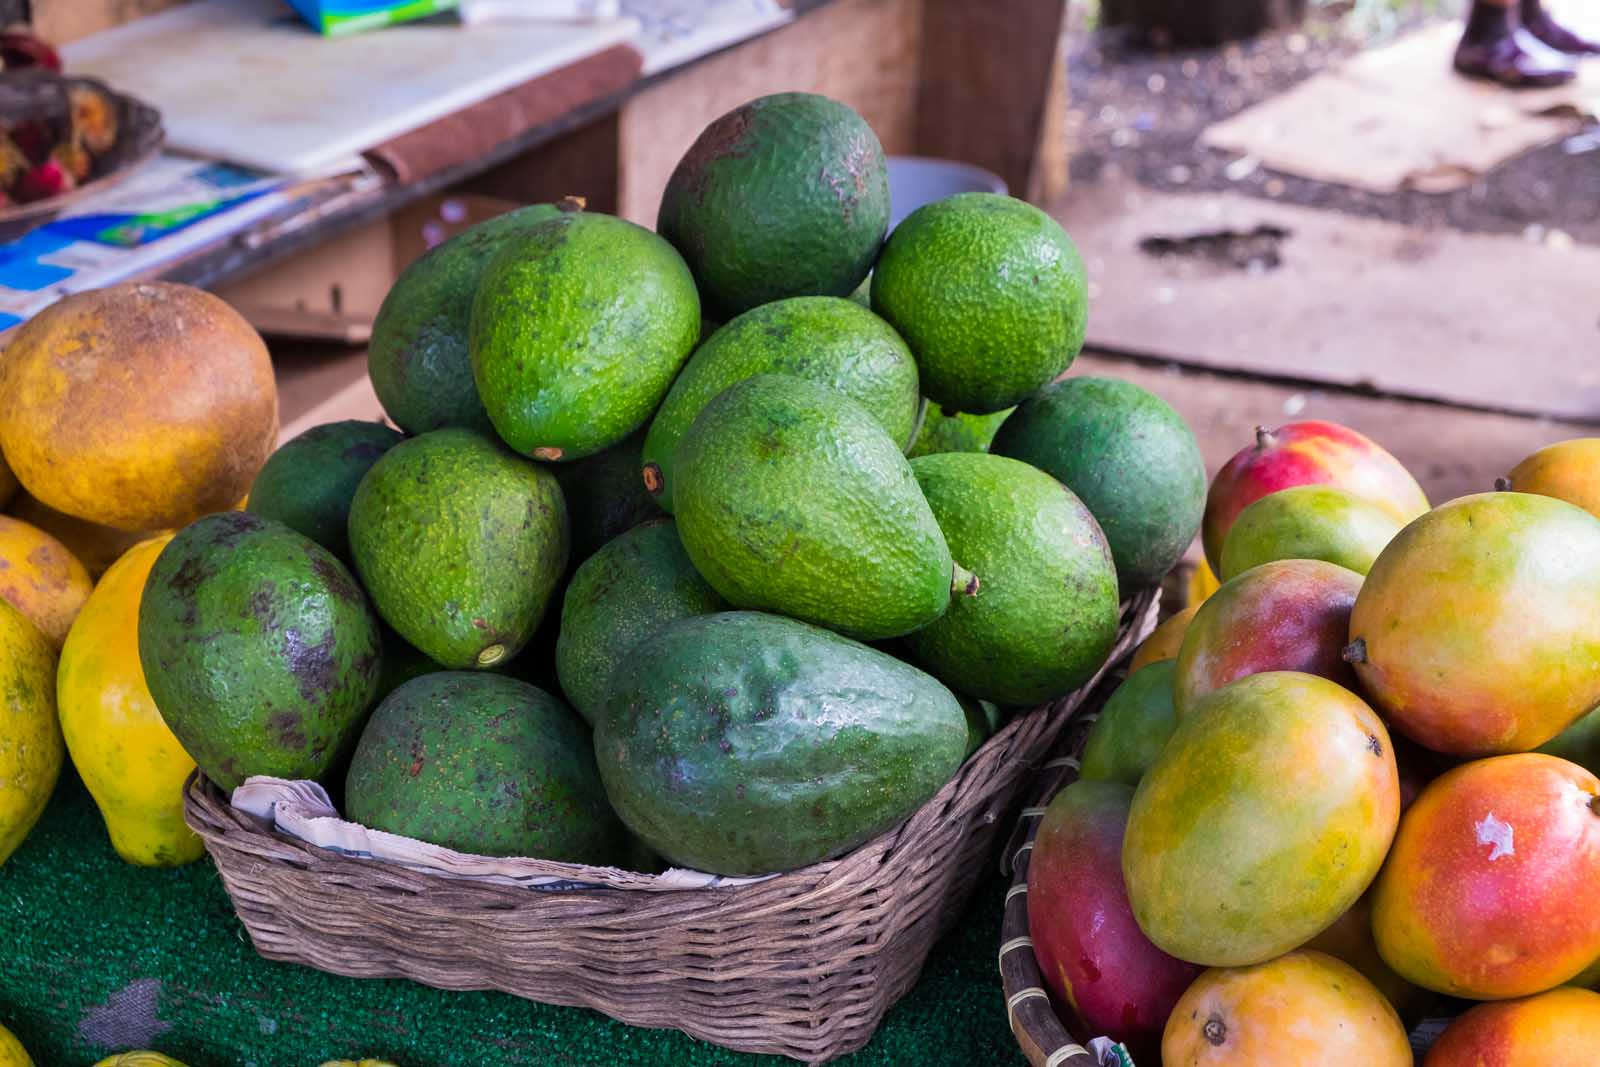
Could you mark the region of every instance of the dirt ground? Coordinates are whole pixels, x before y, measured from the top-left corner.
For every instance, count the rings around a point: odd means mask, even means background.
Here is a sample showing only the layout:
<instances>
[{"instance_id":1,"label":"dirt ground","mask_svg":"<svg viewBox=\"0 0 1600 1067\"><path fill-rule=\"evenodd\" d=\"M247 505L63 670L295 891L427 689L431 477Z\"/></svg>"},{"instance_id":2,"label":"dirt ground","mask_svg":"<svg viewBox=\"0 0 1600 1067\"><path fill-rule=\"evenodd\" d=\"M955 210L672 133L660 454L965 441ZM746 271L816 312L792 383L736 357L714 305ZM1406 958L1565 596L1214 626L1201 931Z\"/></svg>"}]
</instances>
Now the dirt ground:
<instances>
[{"instance_id":1,"label":"dirt ground","mask_svg":"<svg viewBox=\"0 0 1600 1067\"><path fill-rule=\"evenodd\" d=\"M1135 49L1120 30L1091 30L1092 9L1079 9L1069 43L1071 172L1074 182L1129 181L1171 192L1228 191L1425 227L1447 226L1475 232L1522 233L1537 239L1556 229L1580 242L1600 244L1600 127L1515 158L1457 193L1380 195L1256 168L1245 173L1230 154L1200 146L1197 138L1208 125L1285 89L1370 43L1446 15L1405 7L1396 22L1386 26L1364 17L1371 3L1355 9L1333 5L1317 6L1298 30L1212 50L1153 52Z\"/></svg>"}]
</instances>

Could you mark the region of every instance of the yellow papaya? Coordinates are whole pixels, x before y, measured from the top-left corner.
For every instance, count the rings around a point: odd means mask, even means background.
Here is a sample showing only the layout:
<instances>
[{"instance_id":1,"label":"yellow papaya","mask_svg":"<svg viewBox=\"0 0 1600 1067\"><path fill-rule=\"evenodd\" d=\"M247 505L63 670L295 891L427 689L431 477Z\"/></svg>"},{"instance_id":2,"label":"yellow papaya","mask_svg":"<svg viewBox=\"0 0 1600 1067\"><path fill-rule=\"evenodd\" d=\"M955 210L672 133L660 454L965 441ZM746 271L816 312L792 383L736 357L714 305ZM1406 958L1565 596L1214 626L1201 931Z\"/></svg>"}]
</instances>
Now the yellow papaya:
<instances>
[{"instance_id":1,"label":"yellow papaya","mask_svg":"<svg viewBox=\"0 0 1600 1067\"><path fill-rule=\"evenodd\" d=\"M172 535L162 535L134 546L108 570L84 606L63 647L58 675L57 697L65 743L73 761L102 814L114 848L128 862L144 866L176 866L194 861L204 853L201 841L183 821L183 784L195 765L164 722L146 684L138 649L138 612L143 589L152 566Z\"/></svg>"},{"instance_id":2,"label":"yellow papaya","mask_svg":"<svg viewBox=\"0 0 1600 1067\"><path fill-rule=\"evenodd\" d=\"M0 865L20 845L42 813L55 787L63 758L63 745L56 712L55 693L56 654L52 645L28 618L6 601L0 599Z\"/></svg>"}]
</instances>

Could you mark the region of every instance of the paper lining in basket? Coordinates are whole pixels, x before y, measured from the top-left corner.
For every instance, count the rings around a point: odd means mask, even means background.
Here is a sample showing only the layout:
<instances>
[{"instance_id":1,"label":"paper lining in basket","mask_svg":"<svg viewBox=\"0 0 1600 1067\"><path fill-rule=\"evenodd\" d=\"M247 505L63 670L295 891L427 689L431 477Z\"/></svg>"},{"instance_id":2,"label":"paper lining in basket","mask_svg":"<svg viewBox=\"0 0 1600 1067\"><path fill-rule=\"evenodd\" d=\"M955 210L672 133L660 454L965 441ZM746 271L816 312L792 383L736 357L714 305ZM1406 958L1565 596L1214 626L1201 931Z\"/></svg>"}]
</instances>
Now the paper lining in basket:
<instances>
[{"instance_id":1,"label":"paper lining in basket","mask_svg":"<svg viewBox=\"0 0 1600 1067\"><path fill-rule=\"evenodd\" d=\"M551 868L572 866L533 859L488 857L465 854L418 840L368 828L342 819L321 786L311 781L252 776L232 792L231 807L268 823L281 833L321 848L351 856L376 859L455 878L515 885L538 891L619 888L660 891L688 890L752 884L773 876L727 877L677 868L655 875L598 867L578 867L581 877L550 874Z\"/></svg>"}]
</instances>

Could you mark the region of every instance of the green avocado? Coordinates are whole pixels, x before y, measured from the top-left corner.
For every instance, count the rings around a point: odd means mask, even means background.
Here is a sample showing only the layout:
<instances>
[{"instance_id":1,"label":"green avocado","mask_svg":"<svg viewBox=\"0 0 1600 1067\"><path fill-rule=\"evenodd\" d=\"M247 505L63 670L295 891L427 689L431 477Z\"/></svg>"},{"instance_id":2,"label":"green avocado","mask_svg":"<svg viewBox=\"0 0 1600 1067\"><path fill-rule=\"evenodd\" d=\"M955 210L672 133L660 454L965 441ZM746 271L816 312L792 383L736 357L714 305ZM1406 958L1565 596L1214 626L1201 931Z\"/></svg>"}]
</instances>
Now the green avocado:
<instances>
[{"instance_id":1,"label":"green avocado","mask_svg":"<svg viewBox=\"0 0 1600 1067\"><path fill-rule=\"evenodd\" d=\"M1177 660L1169 659L1150 664L1131 674L1108 698L1085 742L1081 763L1080 777L1085 780L1112 780L1135 787L1175 730L1177 720L1173 697L1173 681Z\"/></svg>"},{"instance_id":2,"label":"green avocado","mask_svg":"<svg viewBox=\"0 0 1600 1067\"><path fill-rule=\"evenodd\" d=\"M1224 582L1259 564L1286 559L1315 559L1331 562L1365 576L1380 552L1400 530L1403 524L1384 508L1346 490L1328 485L1301 485L1273 492L1256 500L1240 511L1227 533L1221 550L1219 579Z\"/></svg>"},{"instance_id":3,"label":"green avocado","mask_svg":"<svg viewBox=\"0 0 1600 1067\"><path fill-rule=\"evenodd\" d=\"M331 552L281 523L246 512L222 512L203 517L180 531L159 554L146 583L139 607L138 651L149 689L166 724L209 779L230 792L251 775L320 779L349 751L376 696L380 661L379 623L355 579Z\"/></svg>"},{"instance_id":4,"label":"green avocado","mask_svg":"<svg viewBox=\"0 0 1600 1067\"><path fill-rule=\"evenodd\" d=\"M998 729L1002 720L1001 710L996 704L959 693L953 693L963 708L968 728L968 737L965 755L969 757L989 739Z\"/></svg>"},{"instance_id":5,"label":"green avocado","mask_svg":"<svg viewBox=\"0 0 1600 1067\"><path fill-rule=\"evenodd\" d=\"M644 433L642 429L617 444L594 455L568 463L556 463L549 468L559 482L567 506L571 533L571 551L569 563L575 567L615 537L649 519L661 516L662 512L646 488L641 474Z\"/></svg>"},{"instance_id":6,"label":"green avocado","mask_svg":"<svg viewBox=\"0 0 1600 1067\"><path fill-rule=\"evenodd\" d=\"M566 591L555 652L557 671L564 694L591 725L600 713L608 679L640 640L676 619L724 610L727 605L695 570L681 544L676 527L669 518L647 522L612 540L578 568Z\"/></svg>"},{"instance_id":7,"label":"green avocado","mask_svg":"<svg viewBox=\"0 0 1600 1067\"><path fill-rule=\"evenodd\" d=\"M712 587L734 606L782 613L868 641L897 636L927 625L945 612L954 585L964 589L971 575L956 574L949 549L900 448L864 408L827 386L789 376L757 375L727 389L703 409L677 447L674 495L679 534L691 561Z\"/></svg>"},{"instance_id":8,"label":"green avocado","mask_svg":"<svg viewBox=\"0 0 1600 1067\"><path fill-rule=\"evenodd\" d=\"M990 451L1037 466L1070 488L1094 515L1111 547L1122 590L1129 591L1158 583L1179 561L1200 527L1207 493L1206 469L1197 441L1186 423L1164 400L1131 383L1110 378L1081 377L1055 382L1020 405L996 432Z\"/></svg>"},{"instance_id":9,"label":"green avocado","mask_svg":"<svg viewBox=\"0 0 1600 1067\"><path fill-rule=\"evenodd\" d=\"M1118 585L1109 548L1091 513L1069 489L1034 467L1005 457L974 453L945 453L914 459L910 465L956 557L982 579L976 596L955 598L945 616L904 639L914 658L950 687L999 704L1032 706L1058 697L1087 681L1105 659L1115 641L1119 620Z\"/></svg>"},{"instance_id":10,"label":"green avocado","mask_svg":"<svg viewBox=\"0 0 1600 1067\"><path fill-rule=\"evenodd\" d=\"M403 271L386 296L373 323L368 352L369 374L374 390L390 419L408 433L417 434L447 427L466 427L489 433L493 429L473 381L468 354L468 335L471 306L486 264L508 239L559 214L555 205L542 204L525 207L478 224L428 251Z\"/></svg>"},{"instance_id":11,"label":"green avocado","mask_svg":"<svg viewBox=\"0 0 1600 1067\"><path fill-rule=\"evenodd\" d=\"M989 414L1016 405L1064 372L1082 347L1087 316L1087 282L1083 263L1071 239L1048 214L1022 201L993 193L962 193L918 208L897 227L889 239L873 273L872 307L899 331L917 357L923 392L947 412Z\"/></svg>"},{"instance_id":12,"label":"green avocado","mask_svg":"<svg viewBox=\"0 0 1600 1067\"><path fill-rule=\"evenodd\" d=\"M926 401L926 410L913 444L907 453L910 458L948 452L987 452L998 429L1015 409L1007 408L995 413L980 415L960 413L946 415L937 403Z\"/></svg>"},{"instance_id":13,"label":"green avocado","mask_svg":"<svg viewBox=\"0 0 1600 1067\"><path fill-rule=\"evenodd\" d=\"M362 477L387 450L404 439L400 433L380 423L351 420L315 426L275 450L258 473L249 492L246 510L282 522L331 551L343 561L350 559L347 529L350 502Z\"/></svg>"},{"instance_id":14,"label":"green avocado","mask_svg":"<svg viewBox=\"0 0 1600 1067\"><path fill-rule=\"evenodd\" d=\"M887 165L879 139L861 116L842 103L811 93L782 93L753 100L711 122L669 176L660 207L656 229L682 253L713 313L724 319L780 298L804 295L850 296L873 266L890 219Z\"/></svg>"},{"instance_id":15,"label":"green avocado","mask_svg":"<svg viewBox=\"0 0 1600 1067\"><path fill-rule=\"evenodd\" d=\"M396 689L377 707L361 735L344 784L348 818L365 826L474 855L527 857L600 866L618 864L631 849L627 834L608 804L596 768L591 739L579 718L557 699L527 683L497 675L474 672L441 672L418 677Z\"/></svg>"},{"instance_id":16,"label":"green avocado","mask_svg":"<svg viewBox=\"0 0 1600 1067\"><path fill-rule=\"evenodd\" d=\"M509 238L485 268L473 305L468 344L473 376L496 432L517 452L543 460L576 460L621 442L649 419L694 346L701 331L700 303L690 272L672 245L646 229L612 216L564 209L558 216Z\"/></svg>"},{"instance_id":17,"label":"green avocado","mask_svg":"<svg viewBox=\"0 0 1600 1067\"><path fill-rule=\"evenodd\" d=\"M788 870L841 854L897 824L938 791L963 761L968 730L961 706L947 689L914 667L841 636L794 620L751 612L732 612L687 618L667 625L636 645L615 674L595 736L595 752L608 795L622 820L650 846L677 865L729 876Z\"/></svg>"},{"instance_id":18,"label":"green avocado","mask_svg":"<svg viewBox=\"0 0 1600 1067\"><path fill-rule=\"evenodd\" d=\"M760 306L735 318L695 351L671 388L650 425L643 449L645 483L664 509L672 510L671 490L674 455L678 443L701 410L724 389L758 373L789 374L832 387L864 406L902 448L910 443L919 401L916 365L904 342L883 320L849 300L832 297L795 297Z\"/></svg>"},{"instance_id":19,"label":"green avocado","mask_svg":"<svg viewBox=\"0 0 1600 1067\"><path fill-rule=\"evenodd\" d=\"M390 450L362 479L350 508L349 533L355 567L384 621L418 650L448 669L491 667L515 655L531 637L565 568L569 549L568 517L559 487L547 469L513 454L481 433L448 428L412 438Z\"/></svg>"},{"instance_id":20,"label":"green avocado","mask_svg":"<svg viewBox=\"0 0 1600 1067\"><path fill-rule=\"evenodd\" d=\"M411 645L390 627L381 624L381 643L382 651L376 697L380 701L395 689L414 678L444 670L441 666Z\"/></svg>"}]
</instances>

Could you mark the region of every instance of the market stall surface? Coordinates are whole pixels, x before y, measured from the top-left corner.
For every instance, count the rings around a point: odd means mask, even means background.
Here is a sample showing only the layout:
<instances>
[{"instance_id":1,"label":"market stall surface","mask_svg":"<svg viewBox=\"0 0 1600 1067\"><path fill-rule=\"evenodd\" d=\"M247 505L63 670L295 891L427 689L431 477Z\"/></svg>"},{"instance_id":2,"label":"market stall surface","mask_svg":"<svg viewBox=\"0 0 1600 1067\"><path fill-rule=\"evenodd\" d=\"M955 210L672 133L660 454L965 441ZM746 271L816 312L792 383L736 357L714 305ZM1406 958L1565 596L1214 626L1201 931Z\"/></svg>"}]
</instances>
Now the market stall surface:
<instances>
[{"instance_id":1,"label":"market stall surface","mask_svg":"<svg viewBox=\"0 0 1600 1067\"><path fill-rule=\"evenodd\" d=\"M0 928L7 931L7 960L0 972L0 1021L16 1033L41 1067L86 1066L110 1052L142 1047L163 1051L192 1067L310 1067L331 1058L384 1057L403 1067L472 1067L778 1064L792 1061L732 1053L675 1032L632 1028L594 1012L535 1004L505 994L444 992L401 980L354 980L257 957L209 861L171 871L127 866L113 853L94 805L69 764L41 823L0 872ZM1008 1028L994 961L1004 883L991 869L957 930L935 949L920 984L892 1011L867 1049L835 1062L845 1065L1003 1065L1023 1062Z\"/></svg>"}]
</instances>

